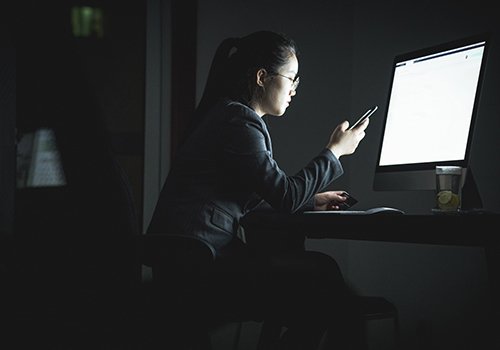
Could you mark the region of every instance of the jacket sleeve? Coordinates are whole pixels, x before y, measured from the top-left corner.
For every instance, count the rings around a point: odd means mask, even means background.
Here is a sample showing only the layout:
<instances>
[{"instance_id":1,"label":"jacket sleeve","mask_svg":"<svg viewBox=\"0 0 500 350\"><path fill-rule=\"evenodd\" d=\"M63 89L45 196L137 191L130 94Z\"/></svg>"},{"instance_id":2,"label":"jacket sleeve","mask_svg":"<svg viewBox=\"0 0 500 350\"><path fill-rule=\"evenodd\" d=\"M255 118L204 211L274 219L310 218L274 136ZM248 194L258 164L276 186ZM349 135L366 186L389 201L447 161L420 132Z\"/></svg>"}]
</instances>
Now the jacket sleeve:
<instances>
[{"instance_id":1,"label":"jacket sleeve","mask_svg":"<svg viewBox=\"0 0 500 350\"><path fill-rule=\"evenodd\" d=\"M248 113L229 121L221 132L221 142L223 143L224 155L235 169L236 176L244 177L247 182L251 184L253 190L276 210L289 213L295 212L312 200L314 195L344 173L341 164L331 151L325 148L303 168L296 175L288 176L282 171L272 157L271 151L270 138L264 123L258 116Z\"/></svg>"}]
</instances>

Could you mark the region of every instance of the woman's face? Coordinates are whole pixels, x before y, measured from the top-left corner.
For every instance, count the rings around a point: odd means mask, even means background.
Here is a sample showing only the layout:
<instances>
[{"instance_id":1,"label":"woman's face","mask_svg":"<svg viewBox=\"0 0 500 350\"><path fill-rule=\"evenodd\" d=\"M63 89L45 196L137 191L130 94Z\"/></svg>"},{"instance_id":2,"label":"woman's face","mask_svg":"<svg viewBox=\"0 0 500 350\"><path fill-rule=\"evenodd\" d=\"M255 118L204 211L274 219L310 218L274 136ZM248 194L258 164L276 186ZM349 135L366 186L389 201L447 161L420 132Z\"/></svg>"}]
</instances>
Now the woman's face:
<instances>
[{"instance_id":1,"label":"woman's face","mask_svg":"<svg viewBox=\"0 0 500 350\"><path fill-rule=\"evenodd\" d=\"M258 115L262 117L266 114L269 114L275 116L281 116L285 113L286 109L290 103L292 97L296 94L293 83L298 73L298 61L295 55L292 55L289 60L288 63L281 67L281 68L277 75L272 77L265 76L262 83L263 84L262 88L264 89L261 99L253 105L254 109Z\"/></svg>"}]
</instances>

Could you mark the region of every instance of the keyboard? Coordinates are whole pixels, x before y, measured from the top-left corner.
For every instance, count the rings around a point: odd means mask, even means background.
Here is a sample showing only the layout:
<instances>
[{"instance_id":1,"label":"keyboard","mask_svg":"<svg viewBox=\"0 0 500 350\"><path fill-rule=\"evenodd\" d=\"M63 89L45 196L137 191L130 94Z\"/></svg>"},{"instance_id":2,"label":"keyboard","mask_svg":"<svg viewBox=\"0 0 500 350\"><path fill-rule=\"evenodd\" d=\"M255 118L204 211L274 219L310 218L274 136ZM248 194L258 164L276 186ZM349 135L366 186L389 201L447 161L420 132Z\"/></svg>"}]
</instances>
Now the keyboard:
<instances>
[{"instance_id":1,"label":"keyboard","mask_svg":"<svg viewBox=\"0 0 500 350\"><path fill-rule=\"evenodd\" d=\"M378 207L365 210L346 210L324 211L305 211L304 214L326 214L349 215L401 215L405 214L404 211L395 208L387 207Z\"/></svg>"}]
</instances>

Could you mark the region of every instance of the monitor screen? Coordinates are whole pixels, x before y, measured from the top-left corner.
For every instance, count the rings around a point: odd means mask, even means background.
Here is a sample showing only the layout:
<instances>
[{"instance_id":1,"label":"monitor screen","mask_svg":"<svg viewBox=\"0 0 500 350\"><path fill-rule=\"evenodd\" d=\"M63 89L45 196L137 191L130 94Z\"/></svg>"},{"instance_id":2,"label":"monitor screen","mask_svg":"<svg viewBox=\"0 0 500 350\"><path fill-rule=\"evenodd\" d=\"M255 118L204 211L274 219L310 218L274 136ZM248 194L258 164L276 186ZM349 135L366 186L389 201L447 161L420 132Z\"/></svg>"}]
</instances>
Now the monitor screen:
<instances>
[{"instance_id":1,"label":"monitor screen","mask_svg":"<svg viewBox=\"0 0 500 350\"><path fill-rule=\"evenodd\" d=\"M16 188L37 187L57 187L66 185L66 180L62 165L61 157L56 142L54 131L49 128L38 128L35 132L19 135L19 139L17 149L17 165Z\"/></svg>"},{"instance_id":2,"label":"monitor screen","mask_svg":"<svg viewBox=\"0 0 500 350\"><path fill-rule=\"evenodd\" d=\"M384 130L379 151L374 188L380 190L432 189L435 185L434 178L425 180L423 171L433 171L436 165L457 165L467 167L469 153L483 72L488 40L486 34L397 56L394 61L386 111ZM412 172L421 179L405 181L396 179L396 175L406 174ZM383 176L376 175L389 173L390 183L383 184Z\"/></svg>"}]
</instances>

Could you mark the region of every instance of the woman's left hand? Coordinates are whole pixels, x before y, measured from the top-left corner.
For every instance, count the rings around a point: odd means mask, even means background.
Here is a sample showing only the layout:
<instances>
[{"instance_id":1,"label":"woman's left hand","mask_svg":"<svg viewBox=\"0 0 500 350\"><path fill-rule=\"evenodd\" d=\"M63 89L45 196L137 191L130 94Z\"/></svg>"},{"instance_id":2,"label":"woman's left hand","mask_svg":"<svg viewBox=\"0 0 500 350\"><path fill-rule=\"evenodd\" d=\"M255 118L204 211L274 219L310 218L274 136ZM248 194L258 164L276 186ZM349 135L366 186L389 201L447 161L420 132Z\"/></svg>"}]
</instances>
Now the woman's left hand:
<instances>
[{"instance_id":1,"label":"woman's left hand","mask_svg":"<svg viewBox=\"0 0 500 350\"><path fill-rule=\"evenodd\" d=\"M347 199L341 195L347 192L343 191L327 191L329 192L318 193L315 197L315 206L314 211L320 211L339 210L339 203L343 202Z\"/></svg>"}]
</instances>

